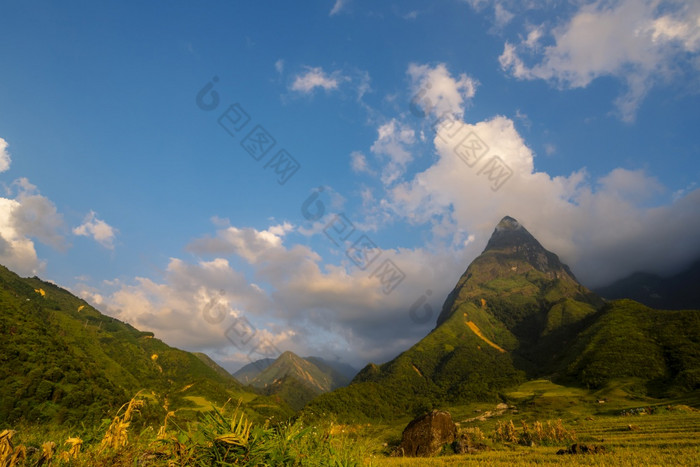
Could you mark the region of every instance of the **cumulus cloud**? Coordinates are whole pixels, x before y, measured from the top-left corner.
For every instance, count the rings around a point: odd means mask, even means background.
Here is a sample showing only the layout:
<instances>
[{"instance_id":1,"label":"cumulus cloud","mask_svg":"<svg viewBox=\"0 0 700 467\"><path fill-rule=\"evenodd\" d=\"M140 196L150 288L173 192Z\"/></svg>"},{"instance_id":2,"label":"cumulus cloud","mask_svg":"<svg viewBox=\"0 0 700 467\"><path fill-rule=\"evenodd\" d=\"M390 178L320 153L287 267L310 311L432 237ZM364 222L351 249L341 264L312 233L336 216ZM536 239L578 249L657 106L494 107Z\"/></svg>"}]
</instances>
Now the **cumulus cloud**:
<instances>
[{"instance_id":1,"label":"cumulus cloud","mask_svg":"<svg viewBox=\"0 0 700 467\"><path fill-rule=\"evenodd\" d=\"M356 173L366 173L370 174L373 173L368 164L366 156L362 153L358 151L353 151L350 156L351 158L351 166L352 170Z\"/></svg>"},{"instance_id":2,"label":"cumulus cloud","mask_svg":"<svg viewBox=\"0 0 700 467\"><path fill-rule=\"evenodd\" d=\"M553 82L562 88L579 88L588 86L596 77L611 76L621 80L626 84L626 91L616 99L615 105L622 119L626 121L634 120L638 107L651 88L660 82L670 79L679 70L678 62L693 62L700 51L700 4L695 3L623 0L614 2L599 1L584 5L568 20L552 29L550 45L542 45L543 36L542 27L532 28L525 39L518 43L506 42L499 60L503 70L520 79L541 79Z\"/></svg>"},{"instance_id":3,"label":"cumulus cloud","mask_svg":"<svg viewBox=\"0 0 700 467\"><path fill-rule=\"evenodd\" d=\"M340 264L330 264L310 247L289 242L287 237L292 230L290 224L278 224L263 230L220 225L214 235L195 239L186 249L205 258L192 263L172 258L160 282L138 277L132 284L114 283L115 292L100 295L109 313L144 330L150 330L170 343L194 350L210 349L217 359L232 368L248 362L253 345L234 345L236 326L252 326L258 339L280 351L291 350L302 355L321 355L362 365L368 361L385 361L412 344L432 328L443 300L465 267L463 248L449 250L376 248L377 259L363 271L342 253ZM403 279L395 283L397 290L387 294L383 290L396 276L384 275L387 260L393 261ZM234 258L245 262L252 271L250 278L234 269L229 261ZM97 291L81 284L82 296L95 297ZM334 215L329 212L322 220L327 224Z\"/></svg>"},{"instance_id":4,"label":"cumulus cloud","mask_svg":"<svg viewBox=\"0 0 700 467\"><path fill-rule=\"evenodd\" d=\"M83 223L72 230L74 235L92 237L97 242L104 247L110 249L114 249L114 244L113 244L116 234L116 229L115 229L104 221L97 218L97 214L93 211L90 211L84 219Z\"/></svg>"},{"instance_id":5,"label":"cumulus cloud","mask_svg":"<svg viewBox=\"0 0 700 467\"><path fill-rule=\"evenodd\" d=\"M381 125L378 129L377 138L371 147L371 151L381 159L386 161L381 176L383 183L387 184L391 184L403 174L408 163L413 160L413 156L411 152L408 148L415 142L415 133L413 129L408 126L401 123L395 119Z\"/></svg>"},{"instance_id":6,"label":"cumulus cloud","mask_svg":"<svg viewBox=\"0 0 700 467\"><path fill-rule=\"evenodd\" d=\"M89 285L90 277L86 276L79 276L75 279L79 282L68 289L75 295L82 298L92 304L92 305L100 307L104 302L104 297L101 290L96 287Z\"/></svg>"},{"instance_id":7,"label":"cumulus cloud","mask_svg":"<svg viewBox=\"0 0 700 467\"><path fill-rule=\"evenodd\" d=\"M8 143L2 138L0 138L0 172L4 172L10 169L11 159L9 152L7 151Z\"/></svg>"},{"instance_id":8,"label":"cumulus cloud","mask_svg":"<svg viewBox=\"0 0 700 467\"><path fill-rule=\"evenodd\" d=\"M39 260L35 248L34 243L31 239L19 232L14 223L13 213L21 206L19 202L13 199L0 198L0 263L21 275L35 275L41 272L44 267L44 263Z\"/></svg>"},{"instance_id":9,"label":"cumulus cloud","mask_svg":"<svg viewBox=\"0 0 700 467\"><path fill-rule=\"evenodd\" d=\"M441 63L433 67L426 65L410 64L407 71L411 81L411 85L414 95L411 104L412 112L431 114L442 116L448 113L459 117L463 116L466 104L475 94L478 82L463 73L459 75L459 79L455 79L447 69L446 65Z\"/></svg>"},{"instance_id":10,"label":"cumulus cloud","mask_svg":"<svg viewBox=\"0 0 700 467\"><path fill-rule=\"evenodd\" d=\"M507 25L515 16L512 12L511 12L501 3L496 2L494 8L494 19L497 27L501 28Z\"/></svg>"},{"instance_id":11,"label":"cumulus cloud","mask_svg":"<svg viewBox=\"0 0 700 467\"><path fill-rule=\"evenodd\" d=\"M295 75L288 88L291 91L303 95L313 95L316 90L323 89L327 94L335 93L342 98L353 98L363 107L370 112L373 110L363 101L364 96L372 91L370 74L366 71L351 67L345 67L331 71L327 71L320 67L304 66L302 71Z\"/></svg>"},{"instance_id":12,"label":"cumulus cloud","mask_svg":"<svg viewBox=\"0 0 700 467\"><path fill-rule=\"evenodd\" d=\"M218 230L215 237L203 237L195 240L187 246L188 251L201 255L229 255L234 254L241 257L251 264L262 263L274 258L277 253L284 250L282 246L283 238L286 233L293 229L293 225L289 223L282 223L261 231L251 228L239 228L231 226Z\"/></svg>"},{"instance_id":13,"label":"cumulus cloud","mask_svg":"<svg viewBox=\"0 0 700 467\"><path fill-rule=\"evenodd\" d=\"M36 187L25 178L20 178L13 182L7 192L7 197L0 197L0 263L22 275L35 275L41 273L46 264L38 258L34 242L36 240L58 250L64 250L68 246L62 232L65 228L63 217L57 210L56 206L47 198L41 195Z\"/></svg>"},{"instance_id":14,"label":"cumulus cloud","mask_svg":"<svg viewBox=\"0 0 700 467\"><path fill-rule=\"evenodd\" d=\"M317 88L321 88L326 91L330 91L338 89L339 85L345 78L337 72L329 74L324 71L321 67L306 67L306 71L296 76L291 86L291 90L306 94L310 94Z\"/></svg>"},{"instance_id":15,"label":"cumulus cloud","mask_svg":"<svg viewBox=\"0 0 700 467\"><path fill-rule=\"evenodd\" d=\"M32 184L25 178L21 178L12 183L18 190L16 199L18 203L11 213L11 222L19 235L36 238L41 242L60 250L66 249L67 245L62 231L64 227L63 215L59 214L55 205L47 198L40 194L36 186Z\"/></svg>"},{"instance_id":16,"label":"cumulus cloud","mask_svg":"<svg viewBox=\"0 0 700 467\"><path fill-rule=\"evenodd\" d=\"M511 215L520 221L549 249L557 253L588 286L598 286L638 270L664 273L677 269L700 255L700 220L689 213L700 208L700 189L668 205L648 207L651 196L664 190L663 186L653 177L641 171L619 168L596 180L591 180L584 168L565 177L553 177L534 169L534 154L516 130L513 121L503 116L498 116L475 124L458 121L439 127L434 139L438 160L430 167L390 190L391 209L414 223L449 224L474 235L476 245L483 249L497 221L505 215ZM462 142L473 140L475 134L483 144L483 155ZM506 172L485 170L497 155ZM493 190L502 180L496 179L503 173L507 175L506 181Z\"/></svg>"},{"instance_id":17,"label":"cumulus cloud","mask_svg":"<svg viewBox=\"0 0 700 467\"><path fill-rule=\"evenodd\" d=\"M108 313L141 329L153 331L158 337L174 345L179 345L193 350L208 347L226 346L230 344L225 332L235 318L241 316L244 309L250 318L265 309L268 302L260 288L248 282L242 274L232 269L227 260L221 258L192 264L172 257L165 271L163 280L158 282L145 278L138 277L131 284L115 283L116 290L103 298ZM88 289L83 295L90 298L92 292Z\"/></svg>"}]
</instances>

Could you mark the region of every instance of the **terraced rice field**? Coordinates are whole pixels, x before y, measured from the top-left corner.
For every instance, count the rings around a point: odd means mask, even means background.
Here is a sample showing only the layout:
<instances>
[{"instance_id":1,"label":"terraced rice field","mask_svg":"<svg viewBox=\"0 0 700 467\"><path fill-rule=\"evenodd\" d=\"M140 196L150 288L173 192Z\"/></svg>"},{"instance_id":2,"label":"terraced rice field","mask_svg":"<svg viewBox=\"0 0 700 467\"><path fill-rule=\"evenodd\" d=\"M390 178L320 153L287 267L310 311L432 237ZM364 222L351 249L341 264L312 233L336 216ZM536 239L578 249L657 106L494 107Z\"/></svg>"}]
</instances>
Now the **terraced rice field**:
<instances>
[{"instance_id":1,"label":"terraced rice field","mask_svg":"<svg viewBox=\"0 0 700 467\"><path fill-rule=\"evenodd\" d=\"M659 414L626 416L601 416L594 419L565 424L575 430L580 443L602 445L607 449L605 454L556 455L556 452L564 446L544 446L528 447L513 445L493 445L494 450L471 455L460 455L444 456L428 459L404 459L394 458L372 459L371 464L385 466L438 466L477 465L481 466L540 465L562 464L573 465L620 466L700 466L700 412L679 410Z\"/></svg>"}]
</instances>

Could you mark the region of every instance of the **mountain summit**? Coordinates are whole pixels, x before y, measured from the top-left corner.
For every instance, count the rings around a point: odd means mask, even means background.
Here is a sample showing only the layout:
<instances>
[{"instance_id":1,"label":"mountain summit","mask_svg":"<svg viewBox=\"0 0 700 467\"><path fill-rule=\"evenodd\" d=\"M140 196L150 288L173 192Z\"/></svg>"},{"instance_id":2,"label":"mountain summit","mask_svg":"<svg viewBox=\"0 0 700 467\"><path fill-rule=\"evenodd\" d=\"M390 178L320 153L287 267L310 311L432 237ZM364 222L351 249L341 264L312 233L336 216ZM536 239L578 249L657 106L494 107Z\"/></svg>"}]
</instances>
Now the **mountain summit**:
<instances>
[{"instance_id":1,"label":"mountain summit","mask_svg":"<svg viewBox=\"0 0 700 467\"><path fill-rule=\"evenodd\" d=\"M302 358L290 351L286 351L275 360L266 359L260 362L251 363L237 372L236 376L250 377L249 384L266 394L277 396L286 402L293 408L298 410L317 395L348 384L351 378L340 373L337 369L347 367L336 362L330 363L318 357L310 357ZM257 371L252 369L259 364Z\"/></svg>"},{"instance_id":2,"label":"mountain summit","mask_svg":"<svg viewBox=\"0 0 700 467\"><path fill-rule=\"evenodd\" d=\"M497 225L483 253L491 251L499 252L527 262L541 272L557 274L564 272L569 275L573 276L567 266L562 264L556 255L546 250L518 221L511 217L506 216Z\"/></svg>"},{"instance_id":3,"label":"mountain summit","mask_svg":"<svg viewBox=\"0 0 700 467\"><path fill-rule=\"evenodd\" d=\"M566 304L566 300L581 302L586 310L578 306L579 315L587 314L602 305L602 300L579 283L568 267L560 261L557 255L547 250L514 218L506 216L497 225L482 254L471 263L444 304L436 326L443 324L466 300L481 304L483 300L490 304L496 316L507 324L511 332L529 341L536 340L547 327L558 323L548 323L542 305ZM503 302L505 295L509 303L516 297L517 309L512 309Z\"/></svg>"},{"instance_id":4,"label":"mountain summit","mask_svg":"<svg viewBox=\"0 0 700 467\"><path fill-rule=\"evenodd\" d=\"M630 300L606 303L578 282L567 266L561 263L555 254L548 251L515 219L506 216L498 224L484 251L469 266L445 301L435 329L409 349L383 365L368 364L356 377L351 385L320 396L310 402L305 410L315 413L334 413L342 420L390 419L443 406L452 406L480 400L496 401L506 388L517 386L527 378L544 378L581 387L600 388L616 379L633 378L656 395L667 396L700 389L700 311L662 311L650 309Z\"/></svg>"},{"instance_id":5,"label":"mountain summit","mask_svg":"<svg viewBox=\"0 0 700 467\"><path fill-rule=\"evenodd\" d=\"M368 365L355 378L350 386L319 397L311 403L311 409L338 412L341 405L360 399L367 402L358 410L364 413L390 417L398 412L409 412L439 401L453 403L493 398L503 388L517 384L529 376L552 375L562 366L566 344L573 341L586 317L594 315L603 304L602 300L578 282L567 266L561 263L555 254L548 251L513 217L504 217L497 225L484 251L469 266L445 301L435 329L419 342L393 360L381 365Z\"/></svg>"}]
</instances>

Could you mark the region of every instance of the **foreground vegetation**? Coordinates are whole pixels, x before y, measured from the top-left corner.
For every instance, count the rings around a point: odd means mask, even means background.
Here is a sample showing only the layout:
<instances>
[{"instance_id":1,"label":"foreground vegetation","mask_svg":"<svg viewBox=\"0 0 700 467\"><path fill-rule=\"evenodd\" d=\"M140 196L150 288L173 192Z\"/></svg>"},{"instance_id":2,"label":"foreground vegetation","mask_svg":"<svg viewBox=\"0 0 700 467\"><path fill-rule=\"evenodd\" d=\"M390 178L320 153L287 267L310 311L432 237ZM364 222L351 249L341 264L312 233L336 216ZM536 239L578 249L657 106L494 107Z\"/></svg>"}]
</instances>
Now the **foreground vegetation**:
<instances>
[{"instance_id":1,"label":"foreground vegetation","mask_svg":"<svg viewBox=\"0 0 700 467\"><path fill-rule=\"evenodd\" d=\"M597 393L555 385L546 379L528 382L505 394L508 408L496 410L492 404L482 403L447 408L459 424L460 437L474 447L471 454L455 454L454 445L445 445L439 457L424 459L393 457L409 418L383 424L338 424L325 417L277 422L272 418L258 423L247 415L241 404L231 404L201 412L197 422L182 421L177 412L164 409L166 416L158 425L138 424L142 414L153 401L140 394L95 428L21 425L13 427L16 431L0 429L0 467L19 465L118 465L186 466L229 465L385 465L389 466L438 465L537 465L563 462L574 465L697 465L700 458L700 411L680 402L698 405L697 395L678 400L659 401L636 396L628 391L636 384L633 380L621 380ZM602 446L605 452L597 454L556 454L573 443ZM604 404L595 399L606 395Z\"/></svg>"},{"instance_id":2,"label":"foreground vegetation","mask_svg":"<svg viewBox=\"0 0 700 467\"><path fill-rule=\"evenodd\" d=\"M201 414L199 421L180 426L175 412L168 412L161 426L148 426L138 431L132 424L147 403L146 399L135 397L121 408L112 420L107 420L98 428L85 430L78 436L73 432L43 427L26 426L13 430L0 430L0 467L11 467L22 465L62 465L81 466L104 465L123 466L130 465L177 466L244 465L360 465L369 452L368 444L355 434L339 432L332 424L309 424L300 419L274 424L270 421L258 425L248 418L240 405L220 410L216 408Z\"/></svg>"}]
</instances>

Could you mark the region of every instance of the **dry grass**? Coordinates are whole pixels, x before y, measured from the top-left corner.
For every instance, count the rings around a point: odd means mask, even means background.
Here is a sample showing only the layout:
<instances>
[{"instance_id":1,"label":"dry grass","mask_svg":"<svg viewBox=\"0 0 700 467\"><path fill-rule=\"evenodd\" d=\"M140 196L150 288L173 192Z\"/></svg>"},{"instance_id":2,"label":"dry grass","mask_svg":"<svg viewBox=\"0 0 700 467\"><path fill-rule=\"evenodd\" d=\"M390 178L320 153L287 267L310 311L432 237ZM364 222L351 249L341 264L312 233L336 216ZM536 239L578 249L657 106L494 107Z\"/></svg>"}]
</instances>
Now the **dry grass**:
<instances>
[{"instance_id":1,"label":"dry grass","mask_svg":"<svg viewBox=\"0 0 700 467\"><path fill-rule=\"evenodd\" d=\"M70 446L69 450L61 453L61 459L68 461L79 458L80 453L83 442L82 439L75 437L71 437L66 440L65 444Z\"/></svg>"},{"instance_id":2,"label":"dry grass","mask_svg":"<svg viewBox=\"0 0 700 467\"><path fill-rule=\"evenodd\" d=\"M128 444L128 429L132 417L144 404L144 399L138 399L139 392L129 402L121 407L106 432L101 442L101 450L107 449L118 450ZM127 407L124 413L120 417L119 412L125 407Z\"/></svg>"},{"instance_id":3,"label":"dry grass","mask_svg":"<svg viewBox=\"0 0 700 467\"><path fill-rule=\"evenodd\" d=\"M515 443L527 446L531 446L536 444L549 445L556 445L574 441L577 439L574 431L564 427L561 418L555 422L547 421L544 425L539 421L535 421L532 427L528 425L525 421L521 421L521 429L517 430L512 420L507 422L499 421L496 425L492 438L495 442L506 443Z\"/></svg>"}]
</instances>

